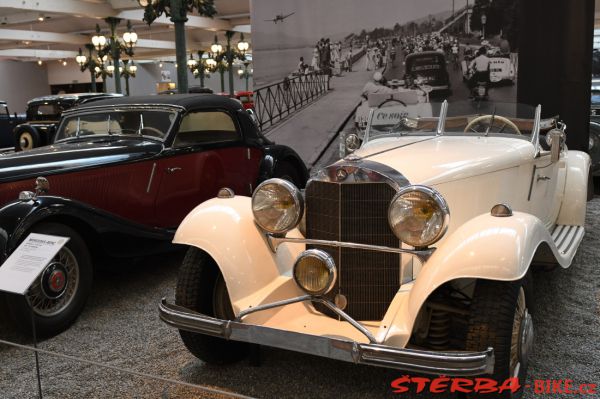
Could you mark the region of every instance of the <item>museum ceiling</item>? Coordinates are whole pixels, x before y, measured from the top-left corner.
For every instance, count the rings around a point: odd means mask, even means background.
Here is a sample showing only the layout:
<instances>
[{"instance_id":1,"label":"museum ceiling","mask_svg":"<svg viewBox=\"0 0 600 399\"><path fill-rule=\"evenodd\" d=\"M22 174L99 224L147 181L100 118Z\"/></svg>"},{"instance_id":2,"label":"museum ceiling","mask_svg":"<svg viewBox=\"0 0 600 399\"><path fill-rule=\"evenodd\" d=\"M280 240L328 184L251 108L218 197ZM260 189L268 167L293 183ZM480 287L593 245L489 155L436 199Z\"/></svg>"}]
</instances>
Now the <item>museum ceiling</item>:
<instances>
[{"instance_id":1,"label":"museum ceiling","mask_svg":"<svg viewBox=\"0 0 600 399\"><path fill-rule=\"evenodd\" d=\"M136 59L141 60L163 59L174 55L175 47L173 23L164 16L158 19L149 27L143 20L144 11L137 0L38 0L34 1L22 0L3 0L0 9L0 59L14 59L26 61L74 58L79 48L90 42L90 38L95 32L95 27L98 23L104 35L109 34L109 27L104 19L109 16L123 19L116 31L120 37L126 30L126 20L130 20L139 38L136 48ZM215 0L217 14L213 19L191 14L186 24L187 46L188 51L207 49L214 40L215 34L218 34L220 42L225 43L224 31L231 30L246 33L246 39L250 41L250 9L249 0Z\"/></svg>"}]
</instances>

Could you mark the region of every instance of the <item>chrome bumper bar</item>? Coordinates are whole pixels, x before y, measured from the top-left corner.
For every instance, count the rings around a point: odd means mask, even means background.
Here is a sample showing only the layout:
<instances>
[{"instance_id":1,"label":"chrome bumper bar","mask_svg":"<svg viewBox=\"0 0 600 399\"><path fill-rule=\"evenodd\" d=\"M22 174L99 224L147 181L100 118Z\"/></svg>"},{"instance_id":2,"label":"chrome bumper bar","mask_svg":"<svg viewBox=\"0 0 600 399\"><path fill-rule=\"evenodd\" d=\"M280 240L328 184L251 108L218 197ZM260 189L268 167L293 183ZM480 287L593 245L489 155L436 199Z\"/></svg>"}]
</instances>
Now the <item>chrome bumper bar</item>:
<instances>
[{"instance_id":1,"label":"chrome bumper bar","mask_svg":"<svg viewBox=\"0 0 600 399\"><path fill-rule=\"evenodd\" d=\"M493 373L494 356L492 347L480 352L441 352L406 349L370 343L360 343L353 341L293 332L239 322L218 319L195 312L177 305L170 304L163 298L159 306L160 318L170 326L183 330L238 341L274 347L360 364L398 369L405 371L427 374L451 376L472 376Z\"/></svg>"}]
</instances>

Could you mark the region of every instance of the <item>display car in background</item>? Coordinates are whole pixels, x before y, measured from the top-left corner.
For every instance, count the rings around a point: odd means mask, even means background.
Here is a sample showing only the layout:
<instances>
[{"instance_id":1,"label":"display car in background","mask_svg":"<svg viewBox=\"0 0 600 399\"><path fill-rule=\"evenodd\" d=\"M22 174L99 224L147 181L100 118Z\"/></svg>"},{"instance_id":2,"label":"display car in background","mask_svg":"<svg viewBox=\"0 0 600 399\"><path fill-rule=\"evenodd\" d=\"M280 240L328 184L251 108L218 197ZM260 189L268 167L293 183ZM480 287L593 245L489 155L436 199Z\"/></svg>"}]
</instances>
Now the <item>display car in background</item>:
<instances>
[{"instance_id":1,"label":"display car in background","mask_svg":"<svg viewBox=\"0 0 600 399\"><path fill-rule=\"evenodd\" d=\"M412 372L450 376L488 375L500 383L514 376L524 386L534 338L532 315L532 268L570 265L584 234L589 155L566 149L564 126L554 119L541 119L541 108L495 103L435 104L433 117L416 117L401 105L373 110L362 146L351 155L317 172L307 183L305 191L281 179L269 179L256 188L251 198L243 192L229 198L215 198L196 207L179 226L173 241L190 247L180 270L174 305L163 299L159 309L162 320L179 329L185 346L196 356L209 363L229 363L245 356L249 343L277 347L362 364L395 368ZM502 394L519 398L521 391Z\"/></svg>"},{"instance_id":2,"label":"display car in background","mask_svg":"<svg viewBox=\"0 0 600 399\"><path fill-rule=\"evenodd\" d=\"M35 98L29 101L27 105L26 116L26 122L17 126L14 130L14 140L12 143L16 151L27 150L52 143L62 112L83 103L107 97L118 97L123 95L108 93L80 93L78 94L70 94L52 95Z\"/></svg>"},{"instance_id":3,"label":"display car in background","mask_svg":"<svg viewBox=\"0 0 600 399\"><path fill-rule=\"evenodd\" d=\"M18 115L15 111L14 115L10 113L7 103L4 101L0 101L0 149L14 147L14 139L13 132L15 127L21 123L25 122L26 118L25 115Z\"/></svg>"},{"instance_id":4,"label":"display car in background","mask_svg":"<svg viewBox=\"0 0 600 399\"><path fill-rule=\"evenodd\" d=\"M405 63L405 80L408 76L418 85L427 85L431 87L431 96L449 94L450 88L450 79L447 70L446 60L444 54L437 51L424 51L426 52L413 53L406 56Z\"/></svg>"},{"instance_id":5,"label":"display car in background","mask_svg":"<svg viewBox=\"0 0 600 399\"><path fill-rule=\"evenodd\" d=\"M307 178L306 168L295 152L287 147L274 144L263 137L249 115L237 101L212 94L113 98L94 102L64 112L52 145L27 151L0 156L0 224L0 262L4 260L30 232L68 236L70 240L30 289L26 297L8 296L11 313L25 330L30 328L31 318L27 302L32 305L39 334L50 335L65 329L79 314L90 291L92 280L92 260L101 255L112 257L144 256L170 248L174 231L188 212L203 201L216 196L221 188L228 187L241 194L249 195L260 182L272 177L282 177L302 187ZM29 191L39 175L37 195Z\"/></svg>"},{"instance_id":6,"label":"display car in background","mask_svg":"<svg viewBox=\"0 0 600 399\"><path fill-rule=\"evenodd\" d=\"M592 90L591 105L589 132L589 143L588 152L592 160L592 164L591 168L593 177L600 176L600 91L596 91ZM592 89L594 89L593 85Z\"/></svg>"}]
</instances>

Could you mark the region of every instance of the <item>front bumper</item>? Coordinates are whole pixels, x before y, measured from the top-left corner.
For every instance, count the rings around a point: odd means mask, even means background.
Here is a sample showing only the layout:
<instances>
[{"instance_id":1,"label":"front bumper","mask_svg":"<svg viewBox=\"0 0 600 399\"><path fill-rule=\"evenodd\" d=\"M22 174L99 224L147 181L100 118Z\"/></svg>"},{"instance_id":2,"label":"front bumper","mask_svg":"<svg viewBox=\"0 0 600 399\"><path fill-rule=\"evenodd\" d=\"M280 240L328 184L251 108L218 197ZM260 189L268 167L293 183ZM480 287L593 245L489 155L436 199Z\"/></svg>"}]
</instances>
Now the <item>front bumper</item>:
<instances>
[{"instance_id":1,"label":"front bumper","mask_svg":"<svg viewBox=\"0 0 600 399\"><path fill-rule=\"evenodd\" d=\"M204 315L176 305L170 304L163 298L159 306L160 318L169 325L182 330L238 341L274 347L360 364L390 368L419 373L450 376L472 376L492 373L494 362L493 348L480 352L442 352L406 349L383 345L305 334L277 329L235 321L223 320Z\"/></svg>"}]
</instances>

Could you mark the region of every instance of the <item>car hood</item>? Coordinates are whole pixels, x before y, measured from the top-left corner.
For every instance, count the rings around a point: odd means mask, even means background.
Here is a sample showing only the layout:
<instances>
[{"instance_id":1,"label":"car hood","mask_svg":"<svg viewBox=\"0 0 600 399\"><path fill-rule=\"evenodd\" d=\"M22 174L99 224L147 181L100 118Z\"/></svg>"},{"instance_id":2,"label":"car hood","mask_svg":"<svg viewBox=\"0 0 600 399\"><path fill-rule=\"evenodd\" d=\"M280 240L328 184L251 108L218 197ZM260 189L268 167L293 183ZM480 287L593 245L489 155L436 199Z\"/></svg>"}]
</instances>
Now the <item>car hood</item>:
<instances>
[{"instance_id":1,"label":"car hood","mask_svg":"<svg viewBox=\"0 0 600 399\"><path fill-rule=\"evenodd\" d=\"M112 164L132 162L154 156L163 150L163 144L155 141L136 138L107 138L103 139L67 142L33 149L28 151L18 152L0 155L0 182L13 181L31 177L44 176L87 168L96 167Z\"/></svg>"},{"instance_id":2,"label":"car hood","mask_svg":"<svg viewBox=\"0 0 600 399\"><path fill-rule=\"evenodd\" d=\"M404 175L411 184L434 185L467 178L517 166L531 160L534 156L534 147L529 141L516 138L496 137L485 137L445 136L429 137L419 136L376 140L367 144L355 153L359 157L390 166Z\"/></svg>"}]
</instances>

